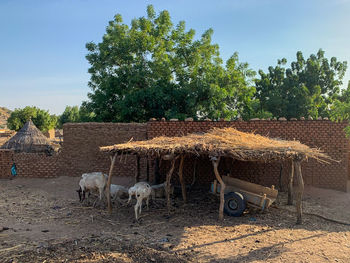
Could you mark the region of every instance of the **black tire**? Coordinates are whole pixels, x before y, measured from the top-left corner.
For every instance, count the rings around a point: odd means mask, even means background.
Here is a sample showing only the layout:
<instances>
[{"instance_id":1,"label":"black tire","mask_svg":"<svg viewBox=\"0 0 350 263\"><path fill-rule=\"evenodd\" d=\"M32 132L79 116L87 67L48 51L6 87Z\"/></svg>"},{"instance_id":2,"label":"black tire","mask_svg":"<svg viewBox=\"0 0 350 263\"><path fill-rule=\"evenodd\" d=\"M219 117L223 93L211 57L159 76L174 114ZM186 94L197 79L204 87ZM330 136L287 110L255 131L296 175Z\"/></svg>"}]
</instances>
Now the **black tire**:
<instances>
[{"instance_id":1,"label":"black tire","mask_svg":"<svg viewBox=\"0 0 350 263\"><path fill-rule=\"evenodd\" d=\"M237 192L230 192L224 195L224 211L227 215L231 216L238 217L242 215L246 208L246 202L242 194L241 194Z\"/></svg>"}]
</instances>

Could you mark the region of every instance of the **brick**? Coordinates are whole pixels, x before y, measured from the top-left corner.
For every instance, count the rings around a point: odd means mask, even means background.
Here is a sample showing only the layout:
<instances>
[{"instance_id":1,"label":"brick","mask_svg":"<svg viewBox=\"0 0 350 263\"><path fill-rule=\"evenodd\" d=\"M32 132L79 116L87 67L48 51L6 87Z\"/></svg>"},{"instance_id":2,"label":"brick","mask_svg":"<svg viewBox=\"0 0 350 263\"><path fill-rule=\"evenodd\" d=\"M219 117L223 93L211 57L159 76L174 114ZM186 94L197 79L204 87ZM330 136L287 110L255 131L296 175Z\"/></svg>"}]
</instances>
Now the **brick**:
<instances>
[{"instance_id":1,"label":"brick","mask_svg":"<svg viewBox=\"0 0 350 263\"><path fill-rule=\"evenodd\" d=\"M96 123L64 124L64 141L62 150L59 155L48 157L44 155L32 154L15 154L11 151L0 150L0 178L10 177L13 160L16 162L19 176L32 177L79 176L85 172L101 171L108 173L110 162L108 154L99 152L98 147L120 143L127 141L131 138L138 140L150 139L159 136L179 136L195 132L205 132L214 127L233 127L244 132L254 132L266 136L274 137L291 140L297 140L310 146L320 148L333 158L340 161L339 163L333 162L329 165L320 164L313 160L303 163L302 168L305 180L305 184L345 191L348 178L349 148L349 143L345 136L344 129L347 124L346 122L334 123L330 121L295 120L291 121L262 120L249 122L239 121L222 121L218 122L200 121L183 122L153 121L146 124L124 123ZM252 162L242 162L234 160L225 160L220 163L219 169L222 174L230 174L235 177L268 186L279 184L279 176L282 163L282 182L286 185L290 165L288 162L270 163L264 164ZM205 157L197 159L197 173L196 184L207 185L215 179L210 161ZM136 156L124 156L118 158L114 171L115 176L134 176L136 169ZM184 178L187 183L192 183L195 157L187 157L184 164ZM141 177L146 179L147 162L146 158L141 158ZM154 158L149 158L149 174L152 181L154 173ZM160 170L164 180L169 164L163 161ZM174 183L178 183L177 170L173 177Z\"/></svg>"}]
</instances>

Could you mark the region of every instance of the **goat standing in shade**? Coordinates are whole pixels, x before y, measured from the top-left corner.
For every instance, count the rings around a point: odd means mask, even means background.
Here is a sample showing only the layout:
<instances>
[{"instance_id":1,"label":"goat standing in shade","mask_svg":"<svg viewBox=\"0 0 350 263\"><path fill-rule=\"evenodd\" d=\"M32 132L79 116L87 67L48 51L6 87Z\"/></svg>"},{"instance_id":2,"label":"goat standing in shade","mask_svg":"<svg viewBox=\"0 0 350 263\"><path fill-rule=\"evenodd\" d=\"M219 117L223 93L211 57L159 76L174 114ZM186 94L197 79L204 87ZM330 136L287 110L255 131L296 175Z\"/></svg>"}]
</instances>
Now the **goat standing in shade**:
<instances>
[{"instance_id":1,"label":"goat standing in shade","mask_svg":"<svg viewBox=\"0 0 350 263\"><path fill-rule=\"evenodd\" d=\"M119 201L117 202L121 203L121 198L124 198L128 196L128 189L126 187L119 185L111 184L110 188L110 192L111 198L113 201Z\"/></svg>"},{"instance_id":2,"label":"goat standing in shade","mask_svg":"<svg viewBox=\"0 0 350 263\"><path fill-rule=\"evenodd\" d=\"M129 194L129 199L127 203L129 204L133 195L135 195L135 196L137 200L136 204L134 207L135 212L135 216L136 220L138 220L140 213L141 215L142 207L142 203L145 198L146 200L147 209L149 209L149 199L152 191L151 187L148 183L144 182L138 182L140 183L136 183L133 187L130 187L128 192Z\"/></svg>"}]
</instances>

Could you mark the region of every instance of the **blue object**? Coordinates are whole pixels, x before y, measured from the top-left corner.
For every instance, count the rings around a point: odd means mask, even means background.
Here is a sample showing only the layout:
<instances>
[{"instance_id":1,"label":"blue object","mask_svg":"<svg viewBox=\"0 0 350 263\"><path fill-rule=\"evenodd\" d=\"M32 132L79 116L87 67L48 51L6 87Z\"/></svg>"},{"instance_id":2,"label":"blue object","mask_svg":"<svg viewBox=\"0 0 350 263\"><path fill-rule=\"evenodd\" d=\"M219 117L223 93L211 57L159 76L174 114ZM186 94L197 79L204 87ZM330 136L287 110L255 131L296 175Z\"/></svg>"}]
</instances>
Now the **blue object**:
<instances>
[{"instance_id":1,"label":"blue object","mask_svg":"<svg viewBox=\"0 0 350 263\"><path fill-rule=\"evenodd\" d=\"M15 164L14 162L11 168L11 172L12 176L17 176L17 169Z\"/></svg>"}]
</instances>

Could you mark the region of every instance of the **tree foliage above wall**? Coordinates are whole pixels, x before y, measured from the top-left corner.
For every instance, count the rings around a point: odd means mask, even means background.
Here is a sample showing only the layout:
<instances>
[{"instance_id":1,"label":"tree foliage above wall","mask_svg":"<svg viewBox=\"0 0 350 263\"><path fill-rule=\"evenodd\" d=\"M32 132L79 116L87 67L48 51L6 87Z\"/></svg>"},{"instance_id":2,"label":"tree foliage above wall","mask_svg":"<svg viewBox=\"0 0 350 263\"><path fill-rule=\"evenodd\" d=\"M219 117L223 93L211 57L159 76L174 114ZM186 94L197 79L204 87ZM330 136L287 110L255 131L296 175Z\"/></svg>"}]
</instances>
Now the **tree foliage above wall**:
<instances>
[{"instance_id":1,"label":"tree foliage above wall","mask_svg":"<svg viewBox=\"0 0 350 263\"><path fill-rule=\"evenodd\" d=\"M132 20L131 26L124 24L121 15L116 15L113 21L109 22L101 43L96 44L91 42L86 45L89 52L86 57L91 66L89 70L91 77L89 84L92 90L88 95L89 101L84 103L87 109L96 113L96 121L143 122L152 117L159 118L163 117L183 119L187 117L204 118L222 118L231 119L244 114L250 116L254 113L252 98L256 90L250 81L255 73L249 68L248 64L239 62L238 54L234 53L224 65L219 53L219 46L212 43L213 30L209 29L196 41L194 29L186 30L184 20L174 26L172 22L168 11L161 11L157 16L152 5L147 7L147 16Z\"/></svg>"},{"instance_id":2,"label":"tree foliage above wall","mask_svg":"<svg viewBox=\"0 0 350 263\"><path fill-rule=\"evenodd\" d=\"M90 112L86 109L84 105L83 105L79 107L77 106L66 106L66 107L63 113L59 116L58 121L58 127L62 129L63 123L67 123L88 122L93 121L95 116L94 113Z\"/></svg>"},{"instance_id":3,"label":"tree foliage above wall","mask_svg":"<svg viewBox=\"0 0 350 263\"><path fill-rule=\"evenodd\" d=\"M321 49L315 54L311 54L309 58L305 60L301 51L297 52L296 61L292 62L289 68L286 67L287 59L280 59L275 67L269 67L268 72L259 71L260 78L255 81L257 93L256 97L260 102L260 110L271 112L273 116L290 118L294 117L298 118L302 116L306 117L309 116L316 118L320 116L325 117L329 117L330 113L330 109L334 102L340 95L340 90L343 83L342 81L347 67L347 63L338 61L334 56L329 61L325 56L325 52Z\"/></svg>"},{"instance_id":4,"label":"tree foliage above wall","mask_svg":"<svg viewBox=\"0 0 350 263\"><path fill-rule=\"evenodd\" d=\"M89 70L91 77L89 83L91 91L88 95L89 100L82 103L87 120L114 122L146 122L150 117L160 118L165 117L183 119L187 117L216 119L223 118L230 120L240 117L244 119L280 117L292 118L307 117L329 117L340 119L334 116L344 111L343 106L350 105L350 95L341 92L347 64L334 57L328 59L322 49L305 59L301 51L297 52L295 61L291 62L289 68L285 58L279 60L276 66L270 66L267 72L260 70L257 79L247 63L240 62L236 52L224 63L219 54L219 46L212 43L213 30L209 29L197 38L193 29L186 30L184 20L173 26L169 12L165 10L156 15L153 6L147 6L147 16L133 19L130 26L124 24L121 15L116 15L113 21L109 22L101 42L97 44L92 42L85 44L88 50L87 59L91 66Z\"/></svg>"},{"instance_id":5,"label":"tree foliage above wall","mask_svg":"<svg viewBox=\"0 0 350 263\"><path fill-rule=\"evenodd\" d=\"M28 106L22 109L15 109L11 114L7 121L7 125L9 129L17 131L21 129L24 125L25 123L31 119L38 129L39 129L44 132L45 132L56 127L57 121L57 117L54 115L50 115L48 111L40 109L36 107L32 107Z\"/></svg>"}]
</instances>

